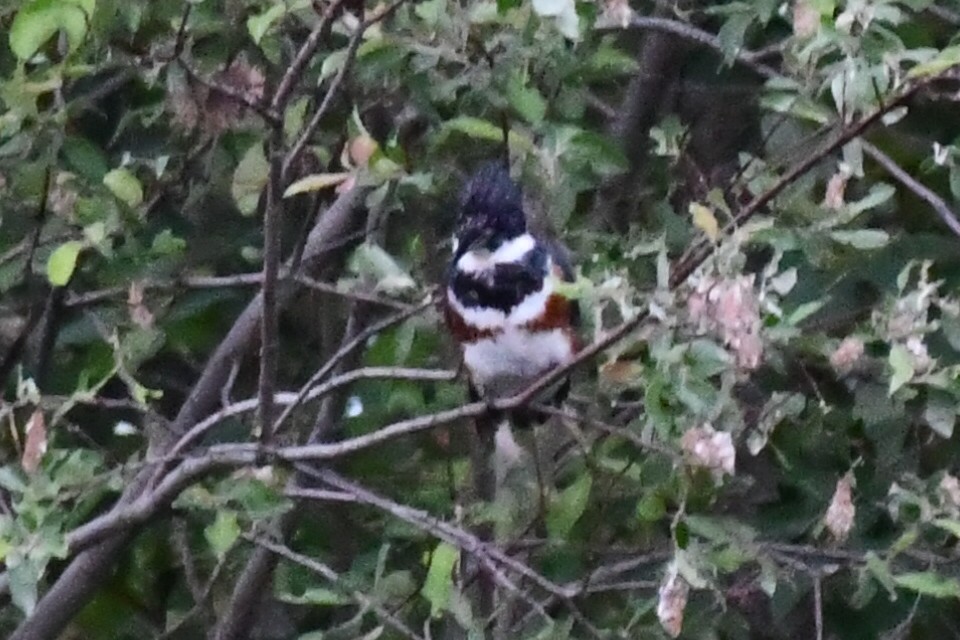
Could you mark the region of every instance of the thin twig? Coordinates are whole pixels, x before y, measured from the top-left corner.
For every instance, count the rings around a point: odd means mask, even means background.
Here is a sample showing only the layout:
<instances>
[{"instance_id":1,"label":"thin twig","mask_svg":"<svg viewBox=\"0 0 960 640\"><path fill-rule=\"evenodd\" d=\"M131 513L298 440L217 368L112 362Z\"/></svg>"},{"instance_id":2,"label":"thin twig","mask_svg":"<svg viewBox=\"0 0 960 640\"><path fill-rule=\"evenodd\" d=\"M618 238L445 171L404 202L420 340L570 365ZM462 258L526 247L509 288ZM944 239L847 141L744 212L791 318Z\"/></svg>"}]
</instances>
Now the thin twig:
<instances>
[{"instance_id":1,"label":"thin twig","mask_svg":"<svg viewBox=\"0 0 960 640\"><path fill-rule=\"evenodd\" d=\"M943 198L921 183L904 170L891 158L878 148L863 139L862 144L864 152L874 160L895 179L921 199L928 203L941 220L956 236L960 237L960 224L956 215Z\"/></svg>"},{"instance_id":2,"label":"thin twig","mask_svg":"<svg viewBox=\"0 0 960 640\"><path fill-rule=\"evenodd\" d=\"M202 590L196 598L195 602L191 609L172 626L156 638L156 640L170 640L173 638L180 637L180 633L184 626L203 611L210 598L215 584L228 560L230 555L228 550L218 561L211 573ZM236 543L229 548L231 550L236 547Z\"/></svg>"},{"instance_id":3,"label":"thin twig","mask_svg":"<svg viewBox=\"0 0 960 640\"><path fill-rule=\"evenodd\" d=\"M822 594L822 577L818 572L814 572L811 576L813 583L814 611L815 627L815 636L816 640L823 640L823 617Z\"/></svg>"},{"instance_id":4,"label":"thin twig","mask_svg":"<svg viewBox=\"0 0 960 640\"><path fill-rule=\"evenodd\" d=\"M628 28L660 31L679 36L684 39L699 43L713 49L723 55L727 55L718 36L686 23L666 18L633 14L630 18ZM735 61L764 77L769 78L781 76L780 72L770 66L758 61L763 56L757 53L742 50L738 50L734 57ZM623 28L618 24L610 24L599 27L603 30L614 28Z\"/></svg>"},{"instance_id":5,"label":"thin twig","mask_svg":"<svg viewBox=\"0 0 960 640\"><path fill-rule=\"evenodd\" d=\"M192 12L193 6L193 2L185 2L182 11L180 24L176 33L173 54L174 58L179 57L182 53L184 49L186 41L186 37L187 25Z\"/></svg>"},{"instance_id":6,"label":"thin twig","mask_svg":"<svg viewBox=\"0 0 960 640\"><path fill-rule=\"evenodd\" d=\"M270 108L274 114L282 114L297 82L301 79L301 74L318 49L320 43L329 29L332 19L343 0L333 0L324 9L320 21L313 29L308 37L300 48L281 80L275 93Z\"/></svg>"},{"instance_id":7,"label":"thin twig","mask_svg":"<svg viewBox=\"0 0 960 640\"><path fill-rule=\"evenodd\" d=\"M352 67L366 28L366 23L362 23L357 28L350 40L343 65L339 72L332 81L321 102L308 123L302 130L300 135L284 158L282 166L282 175L284 183L291 177L293 167L299 159L307 145L319 127L345 79Z\"/></svg>"},{"instance_id":8,"label":"thin twig","mask_svg":"<svg viewBox=\"0 0 960 640\"><path fill-rule=\"evenodd\" d=\"M295 281L311 289L326 293L343 297L358 302L362 302L387 307L398 310L405 311L412 309L410 304L364 292L341 289L335 284L324 282L305 276L298 276Z\"/></svg>"},{"instance_id":9,"label":"thin twig","mask_svg":"<svg viewBox=\"0 0 960 640\"><path fill-rule=\"evenodd\" d=\"M256 536L244 536L255 544L264 548L279 556L303 567L322 577L349 596L361 607L372 610L383 623L391 627L405 637L417 640L425 640L415 632L381 604L361 591L344 589L340 581L340 576L335 570L313 558L296 552L285 545L279 544Z\"/></svg>"},{"instance_id":10,"label":"thin twig","mask_svg":"<svg viewBox=\"0 0 960 640\"><path fill-rule=\"evenodd\" d=\"M368 28L383 20L399 8L407 0L396 0L385 9L377 12L360 23L351 37L343 64L339 72L330 84L320 104L283 161L282 172L284 182L290 178L292 168L297 162L306 146L315 133L337 95L342 84L351 70L364 34Z\"/></svg>"},{"instance_id":11,"label":"thin twig","mask_svg":"<svg viewBox=\"0 0 960 640\"><path fill-rule=\"evenodd\" d=\"M220 276L189 276L168 280L146 280L137 282L145 290L172 290L181 287L191 289L208 289L259 286L263 281L263 272L257 272ZM279 277L283 282L293 281L315 290L353 300L398 309L410 309L410 304L365 292L342 289L335 284L324 282L302 275L291 276L287 269L282 269ZM117 297L128 296L129 286L116 286L83 293L70 292L65 304L69 308L89 306Z\"/></svg>"},{"instance_id":12,"label":"thin twig","mask_svg":"<svg viewBox=\"0 0 960 640\"><path fill-rule=\"evenodd\" d=\"M322 385L313 387L305 393L278 393L274 395L273 402L278 405L295 406L304 401L311 401L329 394L339 388L364 379L391 379L433 381L452 381L457 376L455 371L393 367L367 367L353 370L334 378ZM166 458L172 460L177 458L215 426L228 418L255 411L260 403L260 398L251 398L228 405L192 427L171 449Z\"/></svg>"},{"instance_id":13,"label":"thin twig","mask_svg":"<svg viewBox=\"0 0 960 640\"><path fill-rule=\"evenodd\" d=\"M847 143L860 136L871 126L880 120L885 114L898 107L915 95L918 91L940 77L941 73L908 86L888 102L862 118L844 127L829 141L818 150L805 156L799 161L787 169L768 189L751 201L736 214L731 222L723 228L723 237L729 237L735 229L741 226L770 203L789 186L819 163L823 158L839 149ZM669 285L671 289L675 289L687 279L714 251L714 243L705 239L693 245L671 270Z\"/></svg>"},{"instance_id":14,"label":"thin twig","mask_svg":"<svg viewBox=\"0 0 960 640\"><path fill-rule=\"evenodd\" d=\"M640 449L656 452L669 457L676 461L680 460L679 453L663 445L643 440L641 436L627 428L614 425L557 407L545 404L534 403L530 406L538 412L557 417L563 420L589 426L609 434L624 438Z\"/></svg>"},{"instance_id":15,"label":"thin twig","mask_svg":"<svg viewBox=\"0 0 960 640\"><path fill-rule=\"evenodd\" d=\"M397 313L367 327L348 342L342 345L327 361L321 368L317 370L301 388L296 401L290 404L279 417L274 426L274 432L278 431L293 411L306 398L308 393L324 378L348 355L367 342L370 338L428 308L434 304L433 298L429 298L420 304Z\"/></svg>"},{"instance_id":16,"label":"thin twig","mask_svg":"<svg viewBox=\"0 0 960 640\"><path fill-rule=\"evenodd\" d=\"M540 605L505 576L499 569L503 568L520 575L561 600L576 620L595 638L604 637L583 615L572 601L573 592L552 582L523 563L508 555L494 545L488 544L464 529L437 519L425 512L393 501L378 495L356 483L348 480L329 470L316 470L299 464L302 471L336 489L354 494L359 501L378 508L398 518L430 533L436 537L473 555L489 569L500 586L516 594L544 616L549 617Z\"/></svg>"}]
</instances>

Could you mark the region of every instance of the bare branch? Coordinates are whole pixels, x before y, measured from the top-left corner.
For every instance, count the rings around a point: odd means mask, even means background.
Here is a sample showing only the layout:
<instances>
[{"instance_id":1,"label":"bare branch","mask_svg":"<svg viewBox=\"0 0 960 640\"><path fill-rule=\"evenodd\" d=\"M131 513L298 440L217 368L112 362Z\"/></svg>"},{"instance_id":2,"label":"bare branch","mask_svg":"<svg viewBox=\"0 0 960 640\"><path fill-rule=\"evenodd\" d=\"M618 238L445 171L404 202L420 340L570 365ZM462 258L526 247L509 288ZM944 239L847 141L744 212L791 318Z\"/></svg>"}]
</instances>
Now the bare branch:
<instances>
[{"instance_id":1,"label":"bare branch","mask_svg":"<svg viewBox=\"0 0 960 640\"><path fill-rule=\"evenodd\" d=\"M279 341L278 278L281 260L280 227L280 217L282 213L281 192L282 188L281 163L283 140L283 128L273 128L269 144L269 178L266 188L263 229L263 279L261 287L262 308L260 326L260 346L257 423L255 428L259 430L259 440L262 445L268 445L272 439L274 414L273 398L276 381Z\"/></svg>"},{"instance_id":2,"label":"bare branch","mask_svg":"<svg viewBox=\"0 0 960 640\"><path fill-rule=\"evenodd\" d=\"M140 282L145 290L172 290L181 287L192 289L207 289L258 286L263 282L263 272L237 274L226 276L185 276L170 280L148 280ZM400 301L375 295L371 293L341 289L336 284L319 281L306 275L291 275L282 269L279 277L282 282L293 281L299 283L311 289L357 301L398 309L408 309L412 306ZM129 286L117 286L83 293L68 292L66 303L67 308L90 306L107 300L128 295Z\"/></svg>"},{"instance_id":3,"label":"bare branch","mask_svg":"<svg viewBox=\"0 0 960 640\"><path fill-rule=\"evenodd\" d=\"M220 460L207 459L173 471L172 486L162 484L152 491L147 491L145 500L140 498L154 476L154 469L146 469L129 482L122 496L105 516L116 520L112 526L105 526L91 540L102 542L77 555L39 601L34 614L21 623L9 640L44 640L58 636L68 623L86 603L120 556L134 525L141 523L153 515L158 507L165 505L194 479L225 463ZM239 316L230 330L208 361L202 374L168 430L176 438L204 418L219 401L220 391L228 377L234 361L248 349L253 342L260 319L261 298L257 295ZM356 221L355 213L367 189L356 188L340 195L318 220L307 239L303 262L305 268L321 261L330 255L328 239L345 235ZM286 304L293 294L284 290L281 294L281 304ZM168 447L174 444L173 440L165 445L158 446L160 458ZM162 485L168 489L166 494L155 493ZM129 518L130 526L117 525Z\"/></svg>"},{"instance_id":4,"label":"bare branch","mask_svg":"<svg viewBox=\"0 0 960 640\"><path fill-rule=\"evenodd\" d=\"M923 88L940 78L945 72L930 77L902 88L899 94L869 114L843 127L827 142L818 150L805 156L799 161L787 169L767 190L752 200L735 215L733 219L723 230L723 235L728 236L736 229L762 210L788 187L818 164L822 159L838 150L847 143L861 135L886 114L902 105ZM671 270L670 287L675 288L684 282L712 253L714 249L713 243L705 239L692 246Z\"/></svg>"},{"instance_id":5,"label":"bare branch","mask_svg":"<svg viewBox=\"0 0 960 640\"><path fill-rule=\"evenodd\" d=\"M283 112L296 84L299 80L304 69L316 52L321 41L329 31L332 19L341 4L341 0L333 0L324 9L320 21L312 30L310 34L297 53L281 80L271 102L270 110L278 114Z\"/></svg>"},{"instance_id":6,"label":"bare branch","mask_svg":"<svg viewBox=\"0 0 960 640\"><path fill-rule=\"evenodd\" d=\"M285 182L291 175L291 170L298 160L306 146L315 133L324 117L335 99L344 80L351 70L364 34L368 28L385 19L400 7L406 0L395 0L392 4L379 11L359 24L351 37L343 64L339 72L331 82L320 104L294 144L289 151L283 161L282 174Z\"/></svg>"},{"instance_id":7,"label":"bare branch","mask_svg":"<svg viewBox=\"0 0 960 640\"><path fill-rule=\"evenodd\" d=\"M823 640L823 616L822 593L822 578L819 573L815 573L811 576L813 583L814 611L815 627L815 636L816 640Z\"/></svg>"},{"instance_id":8,"label":"bare branch","mask_svg":"<svg viewBox=\"0 0 960 640\"><path fill-rule=\"evenodd\" d=\"M918 197L928 203L941 220L956 236L960 237L960 224L956 215L944 199L914 178L897 164L894 160L872 144L864 140L862 144L864 152L884 168L890 175Z\"/></svg>"},{"instance_id":9,"label":"bare branch","mask_svg":"<svg viewBox=\"0 0 960 640\"><path fill-rule=\"evenodd\" d=\"M259 545L252 551L234 585L228 603L222 610L215 631L215 640L242 640L258 613L263 594L276 567L278 556ZM326 440L339 422L338 418L343 414L342 392L325 398L317 412L313 428L307 438L307 442L321 442ZM282 514L267 525L269 530L275 531L276 539L282 541L287 539L299 522L302 511L295 508ZM340 341L342 346L348 344L357 336L357 325L361 324L355 309L351 313ZM359 348L343 359L335 370L342 370L343 364L354 368L360 362ZM297 473L287 480L287 489L296 488L301 479Z\"/></svg>"},{"instance_id":10,"label":"bare branch","mask_svg":"<svg viewBox=\"0 0 960 640\"><path fill-rule=\"evenodd\" d=\"M350 371L329 381L325 384L311 388L305 393L280 393L274 395L273 402L280 405L296 406L304 401L314 400L361 379L391 379L437 381L452 381L456 376L456 371L405 368L397 367L368 367ZM212 428L228 418L256 411L260 398L251 398L228 405L195 425L172 447L166 459L175 459L183 454Z\"/></svg>"},{"instance_id":11,"label":"bare branch","mask_svg":"<svg viewBox=\"0 0 960 640\"><path fill-rule=\"evenodd\" d=\"M432 535L473 555L483 564L489 568L500 585L510 591L516 593L535 608L546 613L539 604L530 602L529 596L515 586L497 569L501 567L522 576L562 601L577 621L595 637L602 637L598 630L589 623L572 601L575 592L554 583L493 545L487 543L465 530L437 519L423 511L399 504L376 494L356 483L350 481L329 470L316 470L300 465L300 469L312 477L325 483L335 489L355 495L358 501L375 507L428 532Z\"/></svg>"},{"instance_id":12,"label":"bare branch","mask_svg":"<svg viewBox=\"0 0 960 640\"><path fill-rule=\"evenodd\" d=\"M660 31L679 36L684 39L704 45L724 55L723 47L718 37L708 32L686 23L671 19L633 14L630 19L629 28ZM766 55L766 51L762 54L741 50L735 54L734 58L737 62L764 77L769 78L781 76L779 71L757 60ZM601 29L620 28L620 25L604 25Z\"/></svg>"},{"instance_id":13,"label":"bare branch","mask_svg":"<svg viewBox=\"0 0 960 640\"><path fill-rule=\"evenodd\" d=\"M218 561L202 589L195 597L195 602L192 608L179 619L176 623L157 638L157 640L170 640L177 637L185 625L196 617L203 611L203 607L208 603L215 584L227 562L230 553L226 553ZM230 549L236 548L236 544L233 544Z\"/></svg>"},{"instance_id":14,"label":"bare branch","mask_svg":"<svg viewBox=\"0 0 960 640\"><path fill-rule=\"evenodd\" d=\"M934 5L926 8L927 11L938 18L946 22L948 22L954 25L960 25L960 13L955 10Z\"/></svg>"},{"instance_id":15,"label":"bare branch","mask_svg":"<svg viewBox=\"0 0 960 640\"><path fill-rule=\"evenodd\" d=\"M372 610L383 623L391 627L405 637L419 640L423 640L422 636L416 633L385 607L359 590L348 591L341 586L339 574L330 567L308 556L295 552L286 546L257 537L248 536L249 540L279 556L306 568L330 582L336 587L346 593L361 607Z\"/></svg>"},{"instance_id":16,"label":"bare branch","mask_svg":"<svg viewBox=\"0 0 960 640\"><path fill-rule=\"evenodd\" d=\"M367 27L366 23L362 23L357 28L351 38L343 65L339 72L331 82L320 104L307 124L302 130L299 136L287 154L283 161L281 174L284 182L290 179L293 167L299 159L310 140L316 132L338 93L341 85L352 67L364 33Z\"/></svg>"},{"instance_id":17,"label":"bare branch","mask_svg":"<svg viewBox=\"0 0 960 640\"><path fill-rule=\"evenodd\" d=\"M431 297L415 307L409 308L369 326L342 346L328 360L302 387L295 402L291 403L278 419L274 427L275 431L279 429L293 411L303 400L314 386L325 377L347 356L364 344L368 339L390 327L400 323L432 305L434 301Z\"/></svg>"}]
</instances>

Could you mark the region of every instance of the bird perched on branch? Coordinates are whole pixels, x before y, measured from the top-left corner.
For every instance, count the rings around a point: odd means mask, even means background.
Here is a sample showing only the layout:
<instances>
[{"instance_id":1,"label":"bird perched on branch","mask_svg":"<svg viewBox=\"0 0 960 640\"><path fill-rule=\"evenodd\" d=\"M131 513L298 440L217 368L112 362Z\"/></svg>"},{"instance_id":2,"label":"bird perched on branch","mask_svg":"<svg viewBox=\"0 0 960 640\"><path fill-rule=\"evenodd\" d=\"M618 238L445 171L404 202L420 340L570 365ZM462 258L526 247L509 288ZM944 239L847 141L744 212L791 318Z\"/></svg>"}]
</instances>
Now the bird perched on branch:
<instances>
[{"instance_id":1,"label":"bird perched on branch","mask_svg":"<svg viewBox=\"0 0 960 640\"><path fill-rule=\"evenodd\" d=\"M480 169L467 183L462 198L446 292L445 317L450 331L460 345L473 399L495 400L516 394L552 368L570 361L578 349L576 329L578 314L576 302L557 292L557 282L574 280L573 271L562 247L529 231L520 189L503 164L489 164ZM533 416L529 412L517 411L512 417L515 425L524 426ZM565 381L559 393L566 393L570 381Z\"/></svg>"}]
</instances>

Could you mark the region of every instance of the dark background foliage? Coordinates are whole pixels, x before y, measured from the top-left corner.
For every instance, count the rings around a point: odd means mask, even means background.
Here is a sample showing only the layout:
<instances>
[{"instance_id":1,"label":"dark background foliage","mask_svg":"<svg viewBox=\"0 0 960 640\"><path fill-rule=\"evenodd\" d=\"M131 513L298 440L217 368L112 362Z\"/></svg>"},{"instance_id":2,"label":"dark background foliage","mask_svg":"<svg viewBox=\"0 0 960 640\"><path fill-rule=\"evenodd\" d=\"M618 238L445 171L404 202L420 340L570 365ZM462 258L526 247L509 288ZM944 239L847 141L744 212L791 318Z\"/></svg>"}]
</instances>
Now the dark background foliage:
<instances>
[{"instance_id":1,"label":"dark background foliage","mask_svg":"<svg viewBox=\"0 0 960 640\"><path fill-rule=\"evenodd\" d=\"M396 0L392 3L241 0L28 0L0 2L0 380L0 630L10 638L653 638L938 638L958 636L960 484L956 475L960 334L957 118L960 11L945 0L821 0L704 2ZM582 305L586 349L573 367L573 394L548 424L525 434L491 501L471 423L488 408L469 402L437 310L460 184L479 163L507 155L537 226L565 240L578 260L578 279L565 290ZM527 404L559 374L554 373L503 406Z\"/></svg>"}]
</instances>

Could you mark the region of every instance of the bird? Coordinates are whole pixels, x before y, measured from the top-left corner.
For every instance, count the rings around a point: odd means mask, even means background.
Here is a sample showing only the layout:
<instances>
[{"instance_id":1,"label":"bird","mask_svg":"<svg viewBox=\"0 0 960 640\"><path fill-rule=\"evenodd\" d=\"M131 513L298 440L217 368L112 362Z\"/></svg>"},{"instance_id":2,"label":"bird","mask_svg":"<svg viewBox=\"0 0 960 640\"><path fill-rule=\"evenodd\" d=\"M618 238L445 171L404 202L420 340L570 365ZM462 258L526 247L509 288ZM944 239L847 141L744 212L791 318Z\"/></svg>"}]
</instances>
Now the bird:
<instances>
[{"instance_id":1,"label":"bird","mask_svg":"<svg viewBox=\"0 0 960 640\"><path fill-rule=\"evenodd\" d=\"M515 395L549 370L573 361L580 346L577 330L579 317L577 302L558 291L557 282L574 282L575 275L568 253L560 243L530 230L520 186L511 178L507 165L501 163L490 163L478 169L463 187L446 286L444 312L447 327L460 348L471 400L493 401ZM544 419L535 412L515 410L509 418L519 428ZM557 390L554 398L560 401L569 390L569 379L565 379Z\"/></svg>"}]
</instances>

